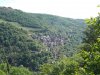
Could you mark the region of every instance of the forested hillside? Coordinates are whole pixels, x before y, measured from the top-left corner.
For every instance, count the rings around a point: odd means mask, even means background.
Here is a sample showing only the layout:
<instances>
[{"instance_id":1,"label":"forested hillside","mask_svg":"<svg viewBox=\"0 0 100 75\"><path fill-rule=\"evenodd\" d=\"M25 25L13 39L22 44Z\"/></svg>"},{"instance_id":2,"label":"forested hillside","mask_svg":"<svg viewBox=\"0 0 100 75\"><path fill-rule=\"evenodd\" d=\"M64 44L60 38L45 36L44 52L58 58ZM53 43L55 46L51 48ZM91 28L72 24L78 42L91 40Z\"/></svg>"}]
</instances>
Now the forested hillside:
<instances>
[{"instance_id":1,"label":"forested hillside","mask_svg":"<svg viewBox=\"0 0 100 75\"><path fill-rule=\"evenodd\" d=\"M30 74L25 74L27 75L31 75L32 73L28 70L31 70L39 73L38 74L47 75L61 75L59 74L44 74L45 67L46 69L45 65L49 67L52 66L50 69L51 69L57 68L53 66L59 66L63 61L63 59L61 63L60 62L55 65L56 61L57 61L64 57L70 57L77 53L81 51L80 46L82 42L82 39L86 37L83 33L83 32L86 28L87 27L83 19L75 19L67 18L51 15L43 14L27 13L20 10L15 9L8 7L0 7L0 63L1 63L3 63L3 66L2 66L2 64L0 65L1 68L0 69L2 73L2 75L4 74L5 75L3 72L11 73L11 75L15 75L16 74L12 74L13 71L17 71L17 67L20 70L22 69L23 71L25 70ZM68 61L66 62L70 62L71 60L71 63L64 65L68 65L68 66L74 63L74 60L72 60L68 58ZM5 64L10 66L6 66L9 69L6 69L6 71L1 67L3 67L5 66ZM75 59L75 69L78 64ZM39 72L41 71L40 70L43 71L43 74ZM12 67L11 70L10 69L9 71L10 67ZM67 60L65 59L64 59L65 61ZM54 72L52 70L50 71ZM21 74L24 75L24 73ZM25 69L28 68L27 70ZM14 67L15 65L16 67ZM21 75L20 73L19 75ZM47 64L44 64L45 63ZM27 68L24 68L25 67ZM41 69L42 67L42 70Z\"/></svg>"},{"instance_id":2,"label":"forested hillside","mask_svg":"<svg viewBox=\"0 0 100 75\"><path fill-rule=\"evenodd\" d=\"M64 46L62 50L66 51L64 50L66 49L67 51L65 55L70 56L74 53L78 51L76 51L76 46L80 44L82 41L82 37L84 37L84 35L82 33L86 27L85 22L84 24L84 20L78 19L65 18L56 16L42 14L38 14L26 13L20 10L10 8L9 6L9 8L3 7L1 7L0 10L0 18L7 21L11 22L15 22L21 25L17 25L21 27L21 28L29 31L29 35L34 39L39 40L44 44L49 47L49 50L54 49L54 47L59 46Z\"/></svg>"},{"instance_id":3,"label":"forested hillside","mask_svg":"<svg viewBox=\"0 0 100 75\"><path fill-rule=\"evenodd\" d=\"M78 53L71 57L64 57L60 59L58 59L60 60L52 64L44 64L40 67L40 71L41 71L40 75L100 75L100 15L94 18L87 19L86 22L88 26L84 32L85 37L86 36L83 40L83 44L85 45L81 46L81 48L82 50Z\"/></svg>"}]
</instances>

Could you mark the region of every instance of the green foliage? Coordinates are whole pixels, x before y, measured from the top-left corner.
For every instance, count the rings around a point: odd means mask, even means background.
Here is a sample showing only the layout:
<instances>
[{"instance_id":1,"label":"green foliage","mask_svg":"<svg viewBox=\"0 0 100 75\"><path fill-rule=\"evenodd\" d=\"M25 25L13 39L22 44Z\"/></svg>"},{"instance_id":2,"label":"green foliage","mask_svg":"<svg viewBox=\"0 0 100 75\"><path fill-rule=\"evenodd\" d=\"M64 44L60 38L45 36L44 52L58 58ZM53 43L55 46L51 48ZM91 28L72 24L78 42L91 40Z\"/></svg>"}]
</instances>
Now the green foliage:
<instances>
[{"instance_id":1,"label":"green foliage","mask_svg":"<svg viewBox=\"0 0 100 75\"><path fill-rule=\"evenodd\" d=\"M7 64L6 63L2 63L1 65L0 63L0 75L33 75L33 73L26 68L21 66L19 67L15 67L11 66L10 69L9 74L7 71Z\"/></svg>"},{"instance_id":2,"label":"green foliage","mask_svg":"<svg viewBox=\"0 0 100 75\"><path fill-rule=\"evenodd\" d=\"M84 60L84 65L83 66L86 71L89 75L99 75L100 73L100 38L99 40L100 32L100 28L99 30L100 26L100 16L95 17L97 18L92 18L88 20L87 19L88 28L86 32L85 31L86 38L84 40L85 46L83 48L83 52L82 50L81 55Z\"/></svg>"},{"instance_id":3,"label":"green foliage","mask_svg":"<svg viewBox=\"0 0 100 75\"><path fill-rule=\"evenodd\" d=\"M52 64L45 64L41 66L41 70L42 72L41 72L41 75L83 75L79 73L83 72L82 69L79 70L79 65L78 62L77 62L73 60L71 58L63 58L63 59L61 59L60 61L58 61ZM80 71L80 72L79 72Z\"/></svg>"},{"instance_id":4,"label":"green foliage","mask_svg":"<svg viewBox=\"0 0 100 75\"><path fill-rule=\"evenodd\" d=\"M40 64L44 63L42 62L47 62L48 59L47 59L49 55L49 52L46 52L45 49L46 49L44 45L43 47L43 44L37 40L33 40L32 37L30 40L29 36L30 37L28 34L28 32L20 28L14 26L10 23L9 22L5 23L7 22L4 22L0 23L0 49L1 47L0 51L0 55L1 53L0 60L1 58L0 62L4 62L5 60L5 55L7 58L8 62L12 65L18 66L22 65L26 67L29 67L31 69L36 70Z\"/></svg>"},{"instance_id":5,"label":"green foliage","mask_svg":"<svg viewBox=\"0 0 100 75\"><path fill-rule=\"evenodd\" d=\"M0 11L0 18L2 18L9 21L13 22L17 22L23 25L24 26L33 27L37 27L35 28L40 27L36 24L35 20L32 19L31 15L30 15L26 13L21 12L23 11L17 10L13 11L12 8L8 8L4 7L2 8L1 6ZM25 15L26 15L26 16L25 17ZM20 19L19 20L19 18L20 18Z\"/></svg>"},{"instance_id":6,"label":"green foliage","mask_svg":"<svg viewBox=\"0 0 100 75\"><path fill-rule=\"evenodd\" d=\"M10 75L32 75L34 74L27 69L23 67L13 67L12 69L11 67Z\"/></svg>"},{"instance_id":7,"label":"green foliage","mask_svg":"<svg viewBox=\"0 0 100 75\"><path fill-rule=\"evenodd\" d=\"M53 70L53 66L55 65L51 64L46 63L48 64L44 64L40 67L41 73L41 75L49 75Z\"/></svg>"},{"instance_id":8,"label":"green foliage","mask_svg":"<svg viewBox=\"0 0 100 75\"><path fill-rule=\"evenodd\" d=\"M6 73L7 73L7 64L6 63L2 63L1 65L0 63L0 70L1 70Z\"/></svg>"},{"instance_id":9,"label":"green foliage","mask_svg":"<svg viewBox=\"0 0 100 75\"><path fill-rule=\"evenodd\" d=\"M67 40L63 40L65 41L64 46L65 47L59 50L63 50L60 52L65 51L63 52L67 54L63 54L67 56L72 56L73 54L78 52L79 49L77 47L82 41L82 39L84 36L82 33L84 30L86 26L85 25L84 20L78 19L65 18L56 16L43 14L39 14L27 13L20 10L4 7L0 7L0 18L7 21L12 22L15 22L20 24L20 27L21 25L23 29L28 30L35 33L35 35L37 35L41 33L42 33L43 36L47 35L48 37L48 35L51 36L55 36L54 38L56 38L56 36L59 36L63 37ZM17 23L16 26L19 26ZM32 36L34 35L32 34L31 34ZM14 24L16 23L12 23ZM21 46L23 46L22 44ZM26 45L25 47L27 47Z\"/></svg>"},{"instance_id":10,"label":"green foliage","mask_svg":"<svg viewBox=\"0 0 100 75\"><path fill-rule=\"evenodd\" d=\"M0 63L4 62L3 63L5 64L0 64L0 71L2 75L4 74L15 75L34 75L26 68L30 68L29 69L37 72L37 75L79 75L89 75L85 73L88 71L83 68L81 68L79 63L83 61L82 59L80 62L76 59L73 59L76 57L70 58L65 58L61 60L57 61L54 61L64 56L71 56L81 50L76 47L79 45L80 45L84 36L82 32L83 32L86 26L85 25L84 20L78 19L75 20L75 19L66 18L55 16L43 14L38 14L26 13L20 10L9 8L4 7L0 7ZM47 39L47 36L51 37L45 43L50 44L48 45L52 44L52 46L45 45L43 41L42 43L43 40L47 40L42 37L46 37ZM60 42L61 43L63 43L63 45L59 45L59 42L59 40L63 42ZM53 47L53 44L51 43L56 43L56 46ZM94 47L99 48L99 44L97 47L97 45ZM81 58L77 57L79 60L83 58ZM23 67L18 67L22 65ZM99 43L99 37L97 40L98 40ZM58 41L55 42L55 40L58 40ZM38 39L42 39L42 42L41 40L40 40ZM50 43L48 42L49 40L50 42ZM99 56L98 59L99 61ZM40 66L40 71L39 69Z\"/></svg>"},{"instance_id":11,"label":"green foliage","mask_svg":"<svg viewBox=\"0 0 100 75\"><path fill-rule=\"evenodd\" d=\"M6 73L1 70L0 71L0 75L6 75Z\"/></svg>"}]
</instances>

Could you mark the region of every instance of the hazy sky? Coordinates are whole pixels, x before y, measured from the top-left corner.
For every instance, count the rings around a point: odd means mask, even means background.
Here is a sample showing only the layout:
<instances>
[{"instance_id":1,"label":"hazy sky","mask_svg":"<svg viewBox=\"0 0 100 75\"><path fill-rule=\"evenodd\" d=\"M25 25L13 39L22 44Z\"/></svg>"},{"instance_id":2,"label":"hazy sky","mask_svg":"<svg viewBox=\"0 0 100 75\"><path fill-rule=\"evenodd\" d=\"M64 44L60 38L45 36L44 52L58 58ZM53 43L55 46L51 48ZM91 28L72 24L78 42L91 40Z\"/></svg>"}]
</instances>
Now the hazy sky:
<instances>
[{"instance_id":1,"label":"hazy sky","mask_svg":"<svg viewBox=\"0 0 100 75\"><path fill-rule=\"evenodd\" d=\"M9 7L8 6L16 9L20 9L27 12L39 13L43 13L56 15L65 17L74 18L86 18L97 16L97 12L98 13L100 9L98 8L97 7L98 4L100 4L100 0L0 0L0 6L5 6Z\"/></svg>"}]
</instances>

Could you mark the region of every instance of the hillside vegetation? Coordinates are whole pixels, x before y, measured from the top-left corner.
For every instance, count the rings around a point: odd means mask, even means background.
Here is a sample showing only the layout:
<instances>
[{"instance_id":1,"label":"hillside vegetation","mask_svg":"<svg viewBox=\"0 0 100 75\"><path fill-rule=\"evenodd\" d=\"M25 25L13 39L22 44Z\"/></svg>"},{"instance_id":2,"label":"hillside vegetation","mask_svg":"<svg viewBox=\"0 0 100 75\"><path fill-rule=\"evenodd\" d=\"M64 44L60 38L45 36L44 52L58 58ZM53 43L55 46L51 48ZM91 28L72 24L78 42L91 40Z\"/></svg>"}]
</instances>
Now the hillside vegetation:
<instances>
[{"instance_id":1,"label":"hillside vegetation","mask_svg":"<svg viewBox=\"0 0 100 75\"><path fill-rule=\"evenodd\" d=\"M85 36L83 33L83 32L86 28L87 27L83 19L75 19L67 18L51 15L43 14L27 13L20 10L15 9L8 7L0 7L0 63L6 63L12 67L11 72L13 69L13 71L17 69L18 67L20 71L21 66L22 68L26 67L30 69L28 70L27 71L27 72L31 72L29 70L31 70L39 73L37 74L39 75L40 73L40 69L42 69L41 72L43 71L43 75L48 75L50 74L45 74L44 71L46 67L44 66L46 65L50 67L51 64L52 66L50 69L54 69L58 66L64 61L62 59L62 62L55 65L56 61L64 57L70 57L77 53L81 51L80 46L82 44L82 40ZM72 63L66 64L64 64L69 66L69 65L73 64L74 60L72 60L68 58L68 61L66 62L72 62ZM75 67L79 65L78 62L75 61ZM3 69L0 69L2 73L5 72ZM49 75L61 75L59 74L52 74ZM31 75L33 73L31 73L27 75ZM65 62L67 60L65 59L64 59ZM8 69L7 72L10 72ZM7 67L9 68L9 66L5 66ZM16 74L11 74L14 75ZM4 66L6 65L2 65ZM26 70L26 68L24 69ZM19 75L21 75L20 73ZM22 75L24 75L23 73ZM45 63L47 64L44 64ZM14 67L15 66L17 67ZM25 67L22 67L23 66ZM53 70L52 71L53 72Z\"/></svg>"},{"instance_id":2,"label":"hillside vegetation","mask_svg":"<svg viewBox=\"0 0 100 75\"><path fill-rule=\"evenodd\" d=\"M12 22L14 22L20 24L21 28L25 30L28 30L29 34L32 38L43 42L43 44L44 44L49 47L49 50L52 50L52 47L54 50L54 47L59 46L64 46L62 50L67 50L66 54L65 55L69 56L73 55L73 53L77 52L76 46L78 46L82 41L82 37L84 37L84 35L82 33L86 27L85 22L84 24L84 20L78 19L65 18L56 16L48 15L44 14L40 14L26 13L20 10L10 8L9 6L9 8L3 7L1 7L0 10L0 18L7 21Z\"/></svg>"}]
</instances>

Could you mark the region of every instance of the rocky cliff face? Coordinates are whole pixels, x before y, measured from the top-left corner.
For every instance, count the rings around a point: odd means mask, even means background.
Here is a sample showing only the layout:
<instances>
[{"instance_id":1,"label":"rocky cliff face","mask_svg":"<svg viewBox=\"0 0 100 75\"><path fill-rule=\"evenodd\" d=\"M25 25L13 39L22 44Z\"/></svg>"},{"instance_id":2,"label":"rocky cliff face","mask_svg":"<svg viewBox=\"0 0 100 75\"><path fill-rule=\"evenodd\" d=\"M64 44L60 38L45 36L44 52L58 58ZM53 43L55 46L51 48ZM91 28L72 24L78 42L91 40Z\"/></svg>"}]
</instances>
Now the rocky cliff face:
<instances>
[{"instance_id":1,"label":"rocky cliff face","mask_svg":"<svg viewBox=\"0 0 100 75\"><path fill-rule=\"evenodd\" d=\"M31 36L35 39L39 40L45 45L50 48L56 47L57 46L61 46L59 45L63 46L66 42L65 41L65 37L64 37L61 35L43 35L39 34L37 35L33 36L35 35Z\"/></svg>"},{"instance_id":2,"label":"rocky cliff face","mask_svg":"<svg viewBox=\"0 0 100 75\"><path fill-rule=\"evenodd\" d=\"M36 34L38 35L32 35L32 38L40 41L45 45L47 46L47 50L49 50L51 52L52 58L56 60L58 57L59 59L60 51L61 51L60 48L57 47L63 46L67 43L66 42L67 39L61 35L53 34L54 35L45 34L47 35L40 34Z\"/></svg>"}]
</instances>

